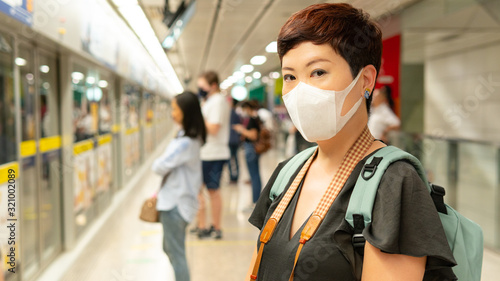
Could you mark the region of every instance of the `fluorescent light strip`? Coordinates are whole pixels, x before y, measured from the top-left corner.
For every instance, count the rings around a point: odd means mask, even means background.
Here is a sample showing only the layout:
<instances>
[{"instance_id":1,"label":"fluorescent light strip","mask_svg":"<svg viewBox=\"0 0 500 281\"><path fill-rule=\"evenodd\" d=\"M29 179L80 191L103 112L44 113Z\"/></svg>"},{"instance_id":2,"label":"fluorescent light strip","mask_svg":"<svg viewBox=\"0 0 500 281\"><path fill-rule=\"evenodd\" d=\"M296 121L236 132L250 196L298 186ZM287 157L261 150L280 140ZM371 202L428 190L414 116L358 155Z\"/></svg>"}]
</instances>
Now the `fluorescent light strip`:
<instances>
[{"instance_id":1,"label":"fluorescent light strip","mask_svg":"<svg viewBox=\"0 0 500 281\"><path fill-rule=\"evenodd\" d=\"M125 19L130 25L133 30L140 39L147 50L157 64L163 74L166 78L175 93L182 93L184 89L178 77L154 32L142 8L138 5L136 0L113 0L119 11Z\"/></svg>"}]
</instances>

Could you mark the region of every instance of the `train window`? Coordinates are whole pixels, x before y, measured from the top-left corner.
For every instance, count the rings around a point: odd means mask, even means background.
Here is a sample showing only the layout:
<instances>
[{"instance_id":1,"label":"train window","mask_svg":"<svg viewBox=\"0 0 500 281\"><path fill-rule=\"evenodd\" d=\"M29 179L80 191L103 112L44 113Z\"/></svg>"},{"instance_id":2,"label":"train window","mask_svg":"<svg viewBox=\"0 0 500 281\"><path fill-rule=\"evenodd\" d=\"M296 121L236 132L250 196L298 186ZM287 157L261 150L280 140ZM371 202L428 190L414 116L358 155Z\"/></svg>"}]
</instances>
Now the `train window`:
<instances>
[{"instance_id":1,"label":"train window","mask_svg":"<svg viewBox=\"0 0 500 281\"><path fill-rule=\"evenodd\" d=\"M39 65L38 69L39 73L39 79L40 109L40 137L43 138L58 135L58 127L57 98L58 97L57 90L57 62L56 58L40 52L39 59Z\"/></svg>"},{"instance_id":2,"label":"train window","mask_svg":"<svg viewBox=\"0 0 500 281\"><path fill-rule=\"evenodd\" d=\"M6 163L15 161L16 157L15 110L15 106L13 74L14 65L13 62L13 45L10 37L0 33L0 165Z\"/></svg>"},{"instance_id":3,"label":"train window","mask_svg":"<svg viewBox=\"0 0 500 281\"><path fill-rule=\"evenodd\" d=\"M113 122L113 114L112 107L113 93L112 84L109 77L104 76L100 74L100 79L98 82L98 86L102 94L102 98L98 101L99 105L99 112L98 116L99 120L99 134L110 134Z\"/></svg>"},{"instance_id":4,"label":"train window","mask_svg":"<svg viewBox=\"0 0 500 281\"><path fill-rule=\"evenodd\" d=\"M21 138L22 141L33 140L35 139L35 116L36 112L35 101L35 77L33 69L34 64L33 56L34 56L32 47L27 45L21 44L19 48L19 56L15 60L16 65L19 67L20 73L20 82L21 104L21 127L22 125Z\"/></svg>"},{"instance_id":5,"label":"train window","mask_svg":"<svg viewBox=\"0 0 500 281\"><path fill-rule=\"evenodd\" d=\"M73 115L74 137L75 142L77 142L94 137L98 132L98 128L99 102L102 97L102 91L98 84L99 80L96 72L78 64L73 64L73 71L71 75L73 88Z\"/></svg>"},{"instance_id":6,"label":"train window","mask_svg":"<svg viewBox=\"0 0 500 281\"><path fill-rule=\"evenodd\" d=\"M126 129L133 129L138 128L139 124L140 98L141 92L139 87L128 84L124 85L124 92L125 94L122 99L122 105L124 109L123 112L123 123Z\"/></svg>"}]
</instances>

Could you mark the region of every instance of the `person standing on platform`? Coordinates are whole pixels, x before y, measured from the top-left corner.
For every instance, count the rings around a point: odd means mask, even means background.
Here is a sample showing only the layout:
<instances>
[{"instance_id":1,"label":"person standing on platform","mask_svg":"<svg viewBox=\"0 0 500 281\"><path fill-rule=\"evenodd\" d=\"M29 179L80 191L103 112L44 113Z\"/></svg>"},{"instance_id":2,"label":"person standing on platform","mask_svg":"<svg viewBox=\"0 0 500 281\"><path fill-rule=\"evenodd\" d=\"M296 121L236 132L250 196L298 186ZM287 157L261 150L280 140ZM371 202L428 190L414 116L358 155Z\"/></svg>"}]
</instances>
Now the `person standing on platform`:
<instances>
[{"instance_id":1,"label":"person standing on platform","mask_svg":"<svg viewBox=\"0 0 500 281\"><path fill-rule=\"evenodd\" d=\"M346 220L347 209L358 177L366 177L364 167L377 164L364 165L375 151L386 146L381 142L375 140L367 127L371 97L381 63L382 45L382 32L376 23L363 11L345 3L326 3L312 5L292 15L282 27L277 39L278 55L282 66L283 88L283 101L295 126L307 141L318 143L318 147L308 152L308 159L295 159L280 163L269 180L248 221L261 230L250 265L246 280L293 280L366 281L383 280L428 281L433 280L448 281L457 280L451 268L456 264L435 205L424 182L420 178L415 168L405 161L395 161L383 172L372 207L372 221L364 228L363 215L356 216L354 228ZM292 161L298 161L293 169L283 168ZM281 170L290 175L277 180ZM273 189L274 182L281 190Z\"/></svg>"},{"instance_id":2,"label":"person standing on platform","mask_svg":"<svg viewBox=\"0 0 500 281\"><path fill-rule=\"evenodd\" d=\"M197 81L199 89L199 96L206 97L202 110L207 130L207 141L201 150L201 154L203 174L203 181L208 191L211 203L212 225L208 230L206 226L206 212L205 201L202 192L199 194L200 208L198 215L197 233L199 238L209 237L213 234L216 239L222 239L221 223L222 201L220 190L220 181L223 167L230 157L230 152L228 144L229 140L229 127L230 111L229 104L221 94L219 86L219 79L217 73L213 71L207 71L201 75Z\"/></svg>"},{"instance_id":3,"label":"person standing on platform","mask_svg":"<svg viewBox=\"0 0 500 281\"><path fill-rule=\"evenodd\" d=\"M234 125L241 124L242 122L241 118L236 111L236 107L238 102L236 99L232 99L232 106L230 118L230 135L229 139L230 159L228 162L228 166L230 175L230 180L231 184L236 184L238 180L239 176L238 151L241 142L240 138L241 138L240 134L231 127Z\"/></svg>"},{"instance_id":4,"label":"person standing on platform","mask_svg":"<svg viewBox=\"0 0 500 281\"><path fill-rule=\"evenodd\" d=\"M374 90L373 97L371 112L368 123L368 126L371 132L376 139L380 139L388 144L388 136L389 132L399 130L400 126L400 121L394 112L394 102L391 95L391 88L386 85L381 88Z\"/></svg>"},{"instance_id":5,"label":"person standing on platform","mask_svg":"<svg viewBox=\"0 0 500 281\"><path fill-rule=\"evenodd\" d=\"M198 206L197 198L202 181L202 174L200 154L200 149L206 138L206 130L198 99L194 93L185 92L172 99L172 118L180 127L176 138L172 140L166 150L152 165L152 170L163 177L162 186L157 196L157 208L164 233L163 242L163 248L173 267L176 281L190 281L190 276L186 257L185 244L185 235L187 224L195 217Z\"/></svg>"},{"instance_id":6,"label":"person standing on platform","mask_svg":"<svg viewBox=\"0 0 500 281\"><path fill-rule=\"evenodd\" d=\"M261 122L258 116L258 104L249 101L245 101L240 105L244 113L249 119L248 123L245 128L243 125L234 125L233 129L239 133L244 139L244 146L247 165L251 180L253 204L257 202L261 192L261 181L259 167L259 154L257 154L253 143L258 140L260 129L260 124Z\"/></svg>"}]
</instances>

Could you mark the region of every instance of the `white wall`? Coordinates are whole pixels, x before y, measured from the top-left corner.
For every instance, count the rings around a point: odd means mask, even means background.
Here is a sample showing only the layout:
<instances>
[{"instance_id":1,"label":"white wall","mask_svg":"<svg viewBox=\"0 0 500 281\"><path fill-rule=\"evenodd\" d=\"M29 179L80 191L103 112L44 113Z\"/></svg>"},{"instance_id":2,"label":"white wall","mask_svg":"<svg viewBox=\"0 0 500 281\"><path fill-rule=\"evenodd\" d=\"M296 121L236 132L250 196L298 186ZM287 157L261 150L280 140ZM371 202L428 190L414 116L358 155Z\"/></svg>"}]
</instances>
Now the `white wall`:
<instances>
[{"instance_id":1,"label":"white wall","mask_svg":"<svg viewBox=\"0 0 500 281\"><path fill-rule=\"evenodd\" d=\"M425 134L443 136L449 138L454 138L498 142L500 142L500 41L499 41L445 55L441 55L425 59L425 95L424 128ZM444 46L436 45L428 48L441 48Z\"/></svg>"}]
</instances>

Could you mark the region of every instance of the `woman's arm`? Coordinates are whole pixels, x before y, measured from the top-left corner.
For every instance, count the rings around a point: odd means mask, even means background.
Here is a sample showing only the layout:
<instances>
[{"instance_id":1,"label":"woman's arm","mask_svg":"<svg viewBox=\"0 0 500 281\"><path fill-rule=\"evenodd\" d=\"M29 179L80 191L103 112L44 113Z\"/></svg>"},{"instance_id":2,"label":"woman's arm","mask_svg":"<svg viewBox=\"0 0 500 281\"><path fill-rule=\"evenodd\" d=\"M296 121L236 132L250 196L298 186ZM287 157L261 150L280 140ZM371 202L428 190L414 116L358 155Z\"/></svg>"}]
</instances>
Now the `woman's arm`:
<instances>
[{"instance_id":1,"label":"woman's arm","mask_svg":"<svg viewBox=\"0 0 500 281\"><path fill-rule=\"evenodd\" d=\"M246 129L243 125L237 124L235 125L233 125L233 129L244 137L252 141L256 141L258 138L258 130L254 128L252 129Z\"/></svg>"},{"instance_id":2,"label":"woman's arm","mask_svg":"<svg viewBox=\"0 0 500 281\"><path fill-rule=\"evenodd\" d=\"M250 278L250 276L252 273L257 256L257 251L258 250L254 249L252 256L251 262L247 273L243 280L246 281L248 281Z\"/></svg>"},{"instance_id":3,"label":"woman's arm","mask_svg":"<svg viewBox=\"0 0 500 281\"><path fill-rule=\"evenodd\" d=\"M222 125L208 122L205 122L205 126L208 134L213 135L217 135L221 127L221 126Z\"/></svg>"},{"instance_id":4,"label":"woman's arm","mask_svg":"<svg viewBox=\"0 0 500 281\"><path fill-rule=\"evenodd\" d=\"M409 281L422 281L424 276L427 257L415 257L397 254L393 254L383 253L383 252L366 241L365 245L363 266L362 281L376 281L380 280L389 281L398 281L402 280Z\"/></svg>"},{"instance_id":5,"label":"woman's arm","mask_svg":"<svg viewBox=\"0 0 500 281\"><path fill-rule=\"evenodd\" d=\"M192 158L192 154L190 151L191 143L188 138L180 138L172 141L169 145L164 153L158 158L153 162L152 169L156 174L163 176L169 173L173 169L177 167L182 165L187 162Z\"/></svg>"}]
</instances>

